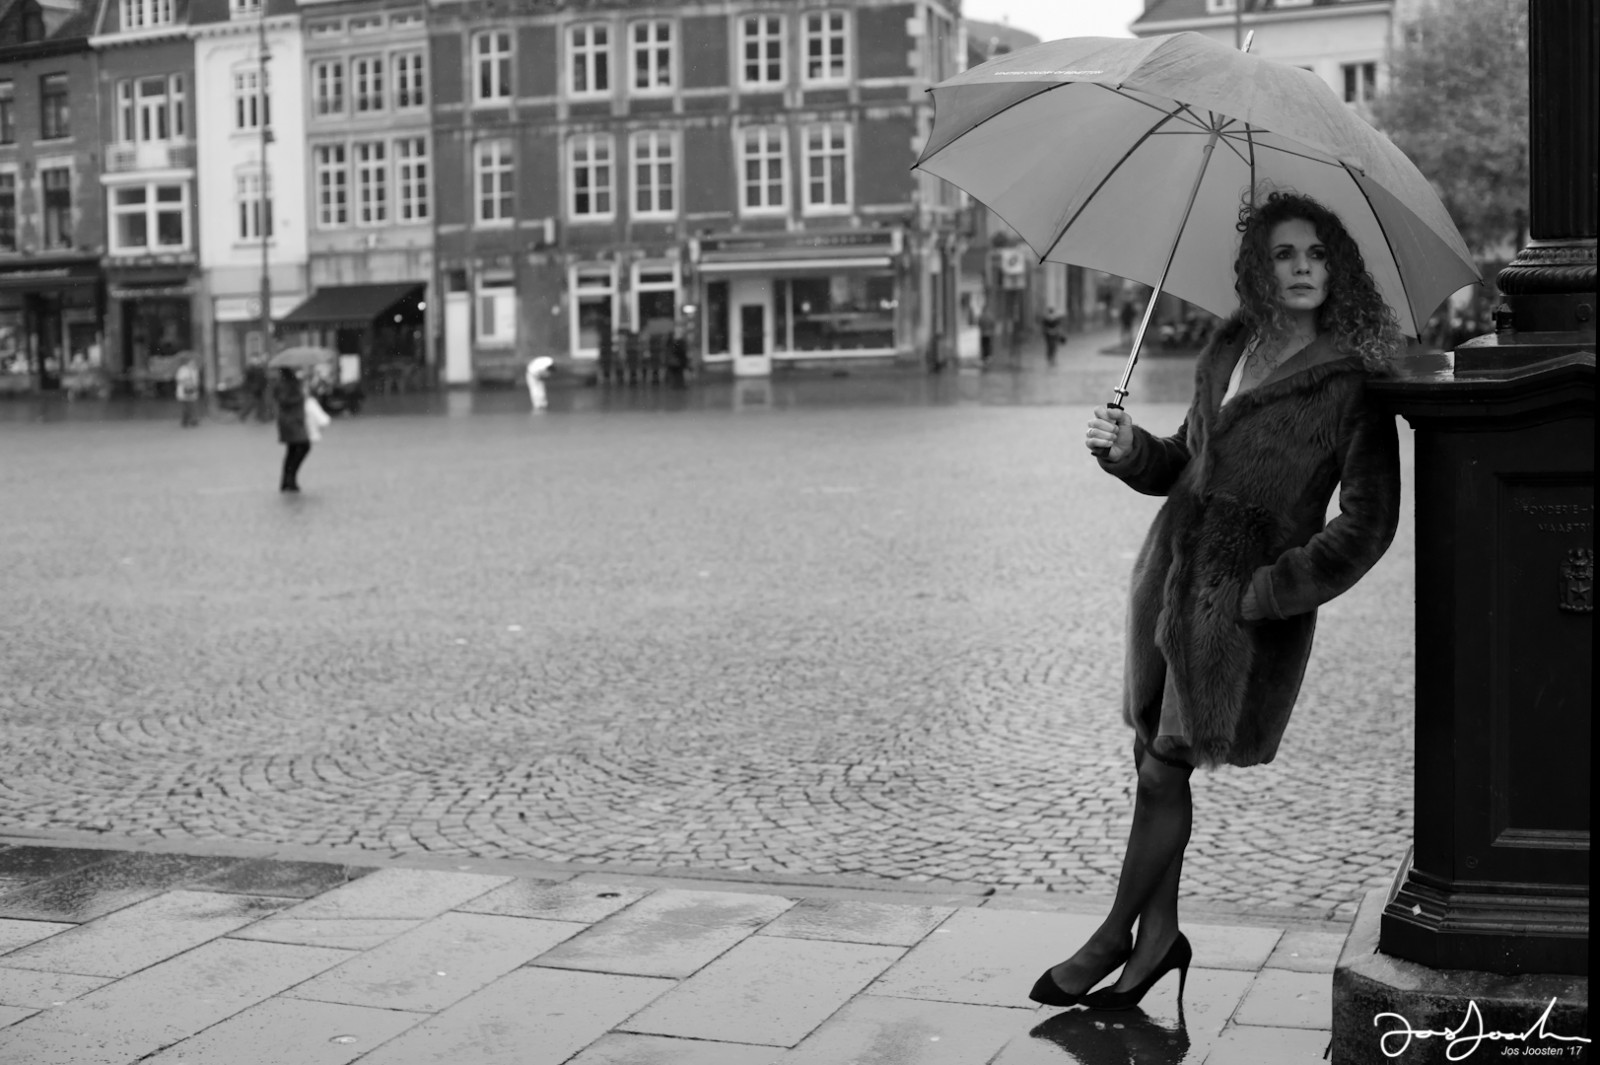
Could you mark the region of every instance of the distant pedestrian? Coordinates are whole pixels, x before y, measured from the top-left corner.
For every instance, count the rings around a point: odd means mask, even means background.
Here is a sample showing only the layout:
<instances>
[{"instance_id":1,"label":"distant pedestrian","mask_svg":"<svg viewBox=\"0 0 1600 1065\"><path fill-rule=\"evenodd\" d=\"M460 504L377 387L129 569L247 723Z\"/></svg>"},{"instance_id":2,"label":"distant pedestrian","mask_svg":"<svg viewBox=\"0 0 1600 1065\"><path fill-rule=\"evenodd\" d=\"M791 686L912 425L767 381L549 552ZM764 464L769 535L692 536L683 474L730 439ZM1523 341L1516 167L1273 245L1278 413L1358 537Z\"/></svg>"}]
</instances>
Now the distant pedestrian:
<instances>
[{"instance_id":1,"label":"distant pedestrian","mask_svg":"<svg viewBox=\"0 0 1600 1065\"><path fill-rule=\"evenodd\" d=\"M525 372L525 379L531 403L531 409L535 412L546 409L548 405L545 378L553 364L553 359L547 356L539 356L530 359Z\"/></svg>"},{"instance_id":2,"label":"distant pedestrian","mask_svg":"<svg viewBox=\"0 0 1600 1065\"><path fill-rule=\"evenodd\" d=\"M271 416L269 409L267 369L263 360L257 356L247 360L244 372L243 398L239 412L239 421L247 421L253 413L257 421L267 421Z\"/></svg>"},{"instance_id":3,"label":"distant pedestrian","mask_svg":"<svg viewBox=\"0 0 1600 1065\"><path fill-rule=\"evenodd\" d=\"M689 363L687 342L682 324L674 326L666 356L666 378L669 388L676 390L686 389L686 373Z\"/></svg>"},{"instance_id":4,"label":"distant pedestrian","mask_svg":"<svg viewBox=\"0 0 1600 1065\"><path fill-rule=\"evenodd\" d=\"M1047 363L1051 366L1055 366L1057 349L1064 338L1065 318L1054 306L1050 306L1041 320Z\"/></svg>"},{"instance_id":5,"label":"distant pedestrian","mask_svg":"<svg viewBox=\"0 0 1600 1065\"><path fill-rule=\"evenodd\" d=\"M1131 345L1133 337L1133 324L1136 312L1133 302L1129 300L1124 300L1120 312L1121 336L1123 342Z\"/></svg>"},{"instance_id":6,"label":"distant pedestrian","mask_svg":"<svg viewBox=\"0 0 1600 1065\"><path fill-rule=\"evenodd\" d=\"M993 339L995 328L995 320L993 315L986 305L980 313L978 320L978 324L980 343L980 365L985 367L989 364L993 351Z\"/></svg>"},{"instance_id":7,"label":"distant pedestrian","mask_svg":"<svg viewBox=\"0 0 1600 1065\"><path fill-rule=\"evenodd\" d=\"M199 418L200 379L199 372L192 357L186 357L179 366L175 375L175 395L180 405L181 414L180 425L185 428L200 425Z\"/></svg>"},{"instance_id":8,"label":"distant pedestrian","mask_svg":"<svg viewBox=\"0 0 1600 1065\"><path fill-rule=\"evenodd\" d=\"M286 446L279 491L296 493L300 491L297 481L298 471L311 449L311 437L307 422L306 395L300 379L295 370L284 366L280 370L274 393L277 409L278 440Z\"/></svg>"}]
</instances>

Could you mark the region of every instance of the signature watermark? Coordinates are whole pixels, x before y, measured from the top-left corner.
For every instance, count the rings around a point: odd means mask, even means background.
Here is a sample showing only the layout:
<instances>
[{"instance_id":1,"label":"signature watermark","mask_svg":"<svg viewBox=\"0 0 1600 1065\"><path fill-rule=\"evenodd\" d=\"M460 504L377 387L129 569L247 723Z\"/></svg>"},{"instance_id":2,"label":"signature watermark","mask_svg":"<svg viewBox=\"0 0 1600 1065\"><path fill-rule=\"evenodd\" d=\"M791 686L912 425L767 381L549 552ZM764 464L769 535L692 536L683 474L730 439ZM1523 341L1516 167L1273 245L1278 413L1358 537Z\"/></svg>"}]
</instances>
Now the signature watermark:
<instances>
[{"instance_id":1,"label":"signature watermark","mask_svg":"<svg viewBox=\"0 0 1600 1065\"><path fill-rule=\"evenodd\" d=\"M1410 1046L1413 1039L1444 1038L1447 1042L1446 1058L1450 1061L1462 1061L1477 1051L1483 1042L1521 1044L1502 1048L1502 1056L1551 1057L1571 1057L1585 1054L1582 1046L1527 1046L1530 1041L1588 1045L1592 1040L1582 1036L1564 1036L1548 1031L1549 1016L1557 1000L1552 998L1536 1022L1523 1032L1484 1031L1484 1019L1475 1000L1469 1000L1462 1022L1458 1027L1437 1030L1414 1029L1403 1015L1391 1011L1374 1015L1373 1023L1375 1027L1387 1019L1398 1021L1400 1026L1383 1033L1379 1039L1379 1048L1387 1058L1396 1058Z\"/></svg>"}]
</instances>

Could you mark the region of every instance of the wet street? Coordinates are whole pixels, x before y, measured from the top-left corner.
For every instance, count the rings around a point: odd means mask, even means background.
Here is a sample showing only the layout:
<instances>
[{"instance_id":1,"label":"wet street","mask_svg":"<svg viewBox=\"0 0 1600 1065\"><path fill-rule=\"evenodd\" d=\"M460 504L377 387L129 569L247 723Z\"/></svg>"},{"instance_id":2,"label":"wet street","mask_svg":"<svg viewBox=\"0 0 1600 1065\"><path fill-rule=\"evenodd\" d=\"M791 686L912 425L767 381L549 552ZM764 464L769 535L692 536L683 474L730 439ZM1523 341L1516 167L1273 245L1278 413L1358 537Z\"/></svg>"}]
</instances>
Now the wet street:
<instances>
[{"instance_id":1,"label":"wet street","mask_svg":"<svg viewBox=\"0 0 1600 1065\"><path fill-rule=\"evenodd\" d=\"M1107 396L1122 363L1097 351L1100 338L1074 342L1053 371L1029 351L1019 371L855 374L662 388L554 388L551 409L535 417L520 391L374 399L361 417L337 419L305 464L298 498L274 491L281 452L272 427L218 418L184 431L166 406L0 403L0 604L0 829L326 845L635 867L993 885L1002 890L1111 894L1131 811L1130 737L1117 716L1123 600L1133 555L1157 505L1101 473L1079 443L1087 409ZM1185 870L1190 898L1220 907L1349 918L1364 891L1389 881L1411 832L1412 582L1410 433L1401 423L1407 504L1394 549L1360 587L1324 610L1306 686L1275 764L1195 776L1196 826ZM1130 409L1139 423L1169 432L1182 420L1193 360L1151 357L1135 377Z\"/></svg>"}]
</instances>

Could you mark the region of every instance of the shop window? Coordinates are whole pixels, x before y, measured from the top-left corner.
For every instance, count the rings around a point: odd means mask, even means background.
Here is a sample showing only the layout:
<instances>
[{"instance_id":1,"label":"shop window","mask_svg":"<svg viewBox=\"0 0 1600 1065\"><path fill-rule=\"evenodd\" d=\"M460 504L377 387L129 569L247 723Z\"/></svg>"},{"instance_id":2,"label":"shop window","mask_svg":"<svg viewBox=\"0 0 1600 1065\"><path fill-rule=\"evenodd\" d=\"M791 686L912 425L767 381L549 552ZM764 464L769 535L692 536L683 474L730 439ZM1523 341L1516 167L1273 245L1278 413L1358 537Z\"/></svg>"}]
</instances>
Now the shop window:
<instances>
[{"instance_id":1,"label":"shop window","mask_svg":"<svg viewBox=\"0 0 1600 1065\"><path fill-rule=\"evenodd\" d=\"M633 214L637 217L673 218L676 213L675 178L677 173L675 136L669 131L645 131L633 134L631 140L634 196Z\"/></svg>"},{"instance_id":2,"label":"shop window","mask_svg":"<svg viewBox=\"0 0 1600 1065\"><path fill-rule=\"evenodd\" d=\"M706 282L704 312L702 318L706 346L704 351L709 355L729 355L730 330L729 317L730 301L729 284L725 279Z\"/></svg>"},{"instance_id":3,"label":"shop window","mask_svg":"<svg viewBox=\"0 0 1600 1065\"><path fill-rule=\"evenodd\" d=\"M384 141L357 141L352 146L355 167L356 189L356 218L358 226L384 225L388 220L388 171L387 146Z\"/></svg>"},{"instance_id":4,"label":"shop window","mask_svg":"<svg viewBox=\"0 0 1600 1065\"><path fill-rule=\"evenodd\" d=\"M807 126L802 133L805 150L806 186L805 205L807 213L824 213L848 211L851 205L850 186L850 126L841 123Z\"/></svg>"},{"instance_id":5,"label":"shop window","mask_svg":"<svg viewBox=\"0 0 1600 1065\"><path fill-rule=\"evenodd\" d=\"M9 79L0 79L0 144L8 144L15 143L16 136L15 113L15 93L14 80Z\"/></svg>"},{"instance_id":6,"label":"shop window","mask_svg":"<svg viewBox=\"0 0 1600 1065\"><path fill-rule=\"evenodd\" d=\"M571 190L571 216L576 220L594 221L610 219L614 215L613 198L612 140L608 134L579 134L569 140L569 186Z\"/></svg>"},{"instance_id":7,"label":"shop window","mask_svg":"<svg viewBox=\"0 0 1600 1065\"><path fill-rule=\"evenodd\" d=\"M818 11L805 14L805 80L812 83L840 82L848 79L848 38L845 13L841 11Z\"/></svg>"},{"instance_id":8,"label":"shop window","mask_svg":"<svg viewBox=\"0 0 1600 1065\"><path fill-rule=\"evenodd\" d=\"M476 146L474 156L477 223L481 225L510 225L513 215L514 185L512 143L510 139L497 139L479 142Z\"/></svg>"},{"instance_id":9,"label":"shop window","mask_svg":"<svg viewBox=\"0 0 1600 1065\"><path fill-rule=\"evenodd\" d=\"M430 216L429 199L428 151L426 137L400 138L395 143L396 171L398 190L398 220L402 222L426 221Z\"/></svg>"},{"instance_id":10,"label":"shop window","mask_svg":"<svg viewBox=\"0 0 1600 1065\"><path fill-rule=\"evenodd\" d=\"M609 91L609 28L603 24L587 24L570 27L568 39L568 53L572 95L577 96L604 94Z\"/></svg>"},{"instance_id":11,"label":"shop window","mask_svg":"<svg viewBox=\"0 0 1600 1065\"><path fill-rule=\"evenodd\" d=\"M359 115L384 110L383 60L382 56L363 56L352 58L350 75L353 110Z\"/></svg>"},{"instance_id":12,"label":"shop window","mask_svg":"<svg viewBox=\"0 0 1600 1065\"><path fill-rule=\"evenodd\" d=\"M68 75L64 73L42 75L40 81L41 139L65 138L71 135L69 91Z\"/></svg>"},{"instance_id":13,"label":"shop window","mask_svg":"<svg viewBox=\"0 0 1600 1065\"><path fill-rule=\"evenodd\" d=\"M72 244L72 174L69 168L56 167L40 170L44 220L44 246L48 249L70 248Z\"/></svg>"},{"instance_id":14,"label":"shop window","mask_svg":"<svg viewBox=\"0 0 1600 1065\"><path fill-rule=\"evenodd\" d=\"M498 30L479 33L473 36L474 88L473 101L478 104L504 103L511 99L511 35L509 31Z\"/></svg>"},{"instance_id":15,"label":"shop window","mask_svg":"<svg viewBox=\"0 0 1600 1065\"><path fill-rule=\"evenodd\" d=\"M782 16L746 16L740 20L741 32L741 86L745 88L776 88L781 86L783 79L783 51Z\"/></svg>"},{"instance_id":16,"label":"shop window","mask_svg":"<svg viewBox=\"0 0 1600 1065\"><path fill-rule=\"evenodd\" d=\"M318 227L322 229L343 228L349 221L347 151L343 144L314 145L313 162Z\"/></svg>"},{"instance_id":17,"label":"shop window","mask_svg":"<svg viewBox=\"0 0 1600 1065\"><path fill-rule=\"evenodd\" d=\"M893 350L895 343L894 324L897 304L893 274L852 271L825 277L799 277L778 283L789 288L787 301L792 322L792 350L801 353Z\"/></svg>"},{"instance_id":18,"label":"shop window","mask_svg":"<svg viewBox=\"0 0 1600 1065\"><path fill-rule=\"evenodd\" d=\"M667 20L651 20L631 23L632 88L635 93L665 92L673 89L672 38L673 23Z\"/></svg>"},{"instance_id":19,"label":"shop window","mask_svg":"<svg viewBox=\"0 0 1600 1065\"><path fill-rule=\"evenodd\" d=\"M677 272L675 268L669 266L661 268L639 268L633 288L635 305L634 321L642 332L657 335L669 332L676 320L678 300Z\"/></svg>"},{"instance_id":20,"label":"shop window","mask_svg":"<svg viewBox=\"0 0 1600 1065\"><path fill-rule=\"evenodd\" d=\"M509 344L515 340L516 326L515 318L516 302L514 279L508 277L480 279L478 283L477 304L477 337L480 342L491 344Z\"/></svg>"},{"instance_id":21,"label":"shop window","mask_svg":"<svg viewBox=\"0 0 1600 1065\"><path fill-rule=\"evenodd\" d=\"M615 282L610 270L576 270L573 278L572 297L575 302L573 319L576 329L574 340L574 354L579 357L596 358L604 346L613 343L615 332L614 308Z\"/></svg>"},{"instance_id":22,"label":"shop window","mask_svg":"<svg viewBox=\"0 0 1600 1065\"><path fill-rule=\"evenodd\" d=\"M342 115L345 109L345 69L343 59L318 60L312 63L312 111L314 117Z\"/></svg>"},{"instance_id":23,"label":"shop window","mask_svg":"<svg viewBox=\"0 0 1600 1065\"><path fill-rule=\"evenodd\" d=\"M396 109L414 109L426 106L426 80L424 53L420 50L395 53L393 60L395 104Z\"/></svg>"},{"instance_id":24,"label":"shop window","mask_svg":"<svg viewBox=\"0 0 1600 1065\"><path fill-rule=\"evenodd\" d=\"M756 127L741 130L742 182L741 204L745 213L780 212L786 207L785 187L787 183L784 127Z\"/></svg>"},{"instance_id":25,"label":"shop window","mask_svg":"<svg viewBox=\"0 0 1600 1065\"><path fill-rule=\"evenodd\" d=\"M0 171L0 251L17 251L16 206L17 176L15 170Z\"/></svg>"}]
</instances>

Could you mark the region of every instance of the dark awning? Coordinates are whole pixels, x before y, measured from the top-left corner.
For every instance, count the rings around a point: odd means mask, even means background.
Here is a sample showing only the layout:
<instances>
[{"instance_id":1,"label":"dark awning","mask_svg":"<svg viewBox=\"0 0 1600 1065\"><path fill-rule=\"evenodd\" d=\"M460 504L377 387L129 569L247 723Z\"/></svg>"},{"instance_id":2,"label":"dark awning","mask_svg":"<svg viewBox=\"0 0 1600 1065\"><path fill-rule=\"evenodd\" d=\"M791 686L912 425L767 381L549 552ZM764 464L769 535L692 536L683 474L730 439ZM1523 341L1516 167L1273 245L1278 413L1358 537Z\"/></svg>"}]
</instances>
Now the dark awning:
<instances>
[{"instance_id":1,"label":"dark awning","mask_svg":"<svg viewBox=\"0 0 1600 1065\"><path fill-rule=\"evenodd\" d=\"M280 324L307 324L349 322L371 323L373 319L402 301L420 294L424 287L420 281L321 287L308 299L280 320Z\"/></svg>"}]
</instances>

